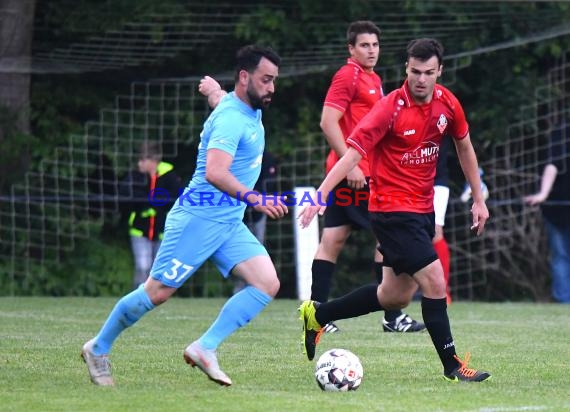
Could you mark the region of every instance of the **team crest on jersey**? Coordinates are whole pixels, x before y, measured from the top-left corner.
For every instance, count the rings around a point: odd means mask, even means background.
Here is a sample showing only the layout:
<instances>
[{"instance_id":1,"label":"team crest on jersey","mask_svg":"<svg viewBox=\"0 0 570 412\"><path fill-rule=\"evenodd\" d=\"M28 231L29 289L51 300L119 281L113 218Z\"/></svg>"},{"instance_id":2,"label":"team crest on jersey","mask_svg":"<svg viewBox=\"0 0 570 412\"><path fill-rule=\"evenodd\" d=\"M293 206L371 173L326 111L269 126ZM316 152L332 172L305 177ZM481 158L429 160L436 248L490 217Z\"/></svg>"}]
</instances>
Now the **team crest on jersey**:
<instances>
[{"instance_id":1,"label":"team crest on jersey","mask_svg":"<svg viewBox=\"0 0 570 412\"><path fill-rule=\"evenodd\" d=\"M444 114L441 114L439 118L437 123L437 127L439 130L441 134L443 134L448 124L447 119Z\"/></svg>"}]
</instances>

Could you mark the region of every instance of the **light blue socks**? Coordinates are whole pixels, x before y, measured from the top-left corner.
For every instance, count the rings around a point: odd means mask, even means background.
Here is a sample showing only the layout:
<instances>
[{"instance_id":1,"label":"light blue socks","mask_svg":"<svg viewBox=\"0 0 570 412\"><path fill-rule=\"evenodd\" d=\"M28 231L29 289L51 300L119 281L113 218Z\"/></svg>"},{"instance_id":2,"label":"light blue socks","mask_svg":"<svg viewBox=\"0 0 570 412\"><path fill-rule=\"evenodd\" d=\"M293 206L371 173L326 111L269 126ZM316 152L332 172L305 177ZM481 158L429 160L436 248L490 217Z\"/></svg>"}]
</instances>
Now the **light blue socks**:
<instances>
[{"instance_id":1,"label":"light blue socks","mask_svg":"<svg viewBox=\"0 0 570 412\"><path fill-rule=\"evenodd\" d=\"M121 333L136 322L146 313L155 307L144 289L144 285L139 285L141 286L119 300L109 315L94 341L93 351L95 355L100 355L109 353L114 342Z\"/></svg>"},{"instance_id":2,"label":"light blue socks","mask_svg":"<svg viewBox=\"0 0 570 412\"><path fill-rule=\"evenodd\" d=\"M246 324L265 308L271 301L272 297L249 285L230 298L222 308L216 320L198 341L204 349L215 349L230 335L238 329ZM144 289L143 284L141 286L118 301L105 322L98 334L94 339L93 351L95 355L101 355L109 353L114 342L121 333L136 322L146 313L155 307Z\"/></svg>"},{"instance_id":3,"label":"light blue socks","mask_svg":"<svg viewBox=\"0 0 570 412\"><path fill-rule=\"evenodd\" d=\"M205 349L215 350L221 343L225 339L239 328L245 325L265 308L271 302L272 297L252 286L247 286L229 299L222 308L217 318L207 331L205 332L199 340L200 345Z\"/></svg>"}]
</instances>

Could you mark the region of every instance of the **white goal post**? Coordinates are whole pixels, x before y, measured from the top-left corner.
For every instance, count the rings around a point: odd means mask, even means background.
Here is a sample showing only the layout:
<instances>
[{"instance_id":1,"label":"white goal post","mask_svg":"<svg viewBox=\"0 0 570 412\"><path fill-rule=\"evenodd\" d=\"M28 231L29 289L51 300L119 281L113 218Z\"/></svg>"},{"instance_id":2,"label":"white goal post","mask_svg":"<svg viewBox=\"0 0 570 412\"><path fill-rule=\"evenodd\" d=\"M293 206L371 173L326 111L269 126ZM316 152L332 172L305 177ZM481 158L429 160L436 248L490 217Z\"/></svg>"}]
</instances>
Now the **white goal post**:
<instances>
[{"instance_id":1,"label":"white goal post","mask_svg":"<svg viewBox=\"0 0 570 412\"><path fill-rule=\"evenodd\" d=\"M305 300L310 299L311 292L312 276L311 266L319 243L319 220L317 215L307 228L301 228L297 220L298 215L305 206L296 201L294 208L293 221L294 228L295 248L297 294L298 300ZM312 199L316 191L315 187L294 187L295 199L299 200L310 195Z\"/></svg>"}]
</instances>

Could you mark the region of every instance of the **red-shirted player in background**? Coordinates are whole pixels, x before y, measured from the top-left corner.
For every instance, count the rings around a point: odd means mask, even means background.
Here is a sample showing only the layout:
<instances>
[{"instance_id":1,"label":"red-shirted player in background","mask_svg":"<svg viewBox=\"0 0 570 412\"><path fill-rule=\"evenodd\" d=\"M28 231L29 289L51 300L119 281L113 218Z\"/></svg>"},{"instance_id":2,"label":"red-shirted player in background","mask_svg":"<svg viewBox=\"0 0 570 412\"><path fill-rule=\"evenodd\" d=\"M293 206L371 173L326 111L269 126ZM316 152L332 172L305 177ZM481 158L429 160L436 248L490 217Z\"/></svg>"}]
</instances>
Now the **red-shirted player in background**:
<instances>
[{"instance_id":1,"label":"red-shirted player in background","mask_svg":"<svg viewBox=\"0 0 570 412\"><path fill-rule=\"evenodd\" d=\"M350 318L381 310L402 308L409 304L418 285L423 295L421 305L424 322L443 366L443 377L450 381L480 382L490 378L490 373L468 368L469 353L463 361L457 356L447 311L445 282L441 263L433 247L434 225L433 187L439 148L442 138L446 134L453 138L461 168L472 190L472 229L478 236L482 233L489 215L482 192L477 159L470 138L468 126L461 104L449 90L435 83L442 72L443 47L436 39L425 39L412 40L407 46L406 80L402 86L375 104L373 108L358 124L347 140L349 148L329 173L318 189L322 200L366 155L371 165L370 196L369 207L372 228L380 244L384 260L383 280L381 284L363 286L337 299L320 304L311 300L303 302L299 309L303 325L304 345L308 358L312 360L324 325L334 320ZM300 224L305 228L322 208L315 200L314 205L306 207L300 214Z\"/></svg>"},{"instance_id":2,"label":"red-shirted player in background","mask_svg":"<svg viewBox=\"0 0 570 412\"><path fill-rule=\"evenodd\" d=\"M383 95L381 78L373 71L380 54L380 30L372 21L355 21L349 25L347 32L347 41L350 58L335 74L324 101L320 125L331 148L326 163L327 174L348 149L345 141L356 125L372 108ZM321 240L312 263L312 277L311 300L324 303L328 300L334 271L338 257L353 229L364 229L369 230L371 226L368 214L368 204L370 169L366 155L359 162L334 189L324 217L324 228L321 235ZM383 329L388 332L417 332L425 329L424 324L416 321L399 309L385 312L383 322ZM382 283L382 255L375 247L374 268L378 282ZM334 332L339 329L335 324L330 323L325 326L325 332Z\"/></svg>"}]
</instances>

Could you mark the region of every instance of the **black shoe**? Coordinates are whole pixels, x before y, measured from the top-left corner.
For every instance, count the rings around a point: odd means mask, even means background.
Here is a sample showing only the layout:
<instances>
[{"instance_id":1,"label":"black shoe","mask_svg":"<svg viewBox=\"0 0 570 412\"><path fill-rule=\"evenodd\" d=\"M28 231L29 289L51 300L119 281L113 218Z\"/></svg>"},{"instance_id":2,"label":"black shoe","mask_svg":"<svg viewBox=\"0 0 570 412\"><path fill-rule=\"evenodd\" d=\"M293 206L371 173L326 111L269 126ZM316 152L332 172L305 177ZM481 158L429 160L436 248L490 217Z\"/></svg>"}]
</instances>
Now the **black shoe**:
<instances>
[{"instance_id":1,"label":"black shoe","mask_svg":"<svg viewBox=\"0 0 570 412\"><path fill-rule=\"evenodd\" d=\"M324 333L333 333L340 332L340 330L332 321L324 326Z\"/></svg>"},{"instance_id":2,"label":"black shoe","mask_svg":"<svg viewBox=\"0 0 570 412\"><path fill-rule=\"evenodd\" d=\"M424 331L425 327L423 323L415 321L411 317L404 313L403 313L393 321L388 322L384 319L382 320L383 326L383 330L386 332L403 332L401 333L409 332L407 333Z\"/></svg>"},{"instance_id":3,"label":"black shoe","mask_svg":"<svg viewBox=\"0 0 570 412\"><path fill-rule=\"evenodd\" d=\"M455 359L461 364L449 374L442 376L445 380L453 382L481 382L491 378L490 373L470 368L467 367L470 356L468 352L465 356L465 361L462 361L458 356L454 355Z\"/></svg>"}]
</instances>

